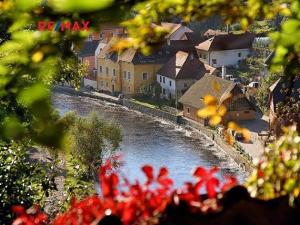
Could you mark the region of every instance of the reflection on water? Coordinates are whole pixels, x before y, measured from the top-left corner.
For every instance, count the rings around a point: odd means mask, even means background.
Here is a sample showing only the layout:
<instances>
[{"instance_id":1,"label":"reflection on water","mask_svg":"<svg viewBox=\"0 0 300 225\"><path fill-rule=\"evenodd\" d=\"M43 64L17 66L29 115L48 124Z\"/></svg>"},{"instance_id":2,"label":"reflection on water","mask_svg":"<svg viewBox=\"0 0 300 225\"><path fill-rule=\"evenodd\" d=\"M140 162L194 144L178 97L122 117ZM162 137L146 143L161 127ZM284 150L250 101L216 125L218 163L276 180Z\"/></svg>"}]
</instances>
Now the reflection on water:
<instances>
[{"instance_id":1,"label":"reflection on water","mask_svg":"<svg viewBox=\"0 0 300 225\"><path fill-rule=\"evenodd\" d=\"M93 110L100 114L105 119L112 120L122 126L124 137L121 146L121 150L125 163L122 172L132 178L141 178L142 174L140 171L140 167L145 164L150 164L157 168L165 165L169 168L171 176L174 180L176 185L182 185L184 181L191 179L191 170L197 166L202 166L207 167L218 166L221 170L222 175L224 173L236 176L240 181L244 180L246 174L238 166L234 161L216 147L205 147L212 142L205 137L195 138L191 130L187 130L168 122L150 117L123 107L93 99L86 97L79 97L61 93L53 93L53 105L63 114L69 111L77 111L80 115L84 116Z\"/></svg>"}]
</instances>

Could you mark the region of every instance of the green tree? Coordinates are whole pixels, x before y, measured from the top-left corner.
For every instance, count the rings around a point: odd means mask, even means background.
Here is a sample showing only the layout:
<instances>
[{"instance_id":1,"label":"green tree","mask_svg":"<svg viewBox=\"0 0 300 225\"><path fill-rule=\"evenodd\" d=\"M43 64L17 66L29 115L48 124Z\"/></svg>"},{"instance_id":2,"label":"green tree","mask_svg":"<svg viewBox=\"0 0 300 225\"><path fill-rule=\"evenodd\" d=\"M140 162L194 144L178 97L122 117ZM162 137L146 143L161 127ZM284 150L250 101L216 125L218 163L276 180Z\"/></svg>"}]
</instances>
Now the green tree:
<instances>
[{"instance_id":1,"label":"green tree","mask_svg":"<svg viewBox=\"0 0 300 225\"><path fill-rule=\"evenodd\" d=\"M279 79L282 74L279 74L271 73L267 76L262 78L262 80L259 88L255 97L257 104L260 109L263 113L267 113L269 109L269 95L270 91L269 89L271 85Z\"/></svg>"},{"instance_id":2,"label":"green tree","mask_svg":"<svg viewBox=\"0 0 300 225\"><path fill-rule=\"evenodd\" d=\"M113 153L118 149L122 138L121 130L118 125L100 118L95 112L91 112L86 118L82 117L76 116L74 122L70 127L69 134L70 139L69 141L71 148L71 153L72 157L78 159L81 164L86 168L92 178L95 175L97 170L102 163L104 158L109 156Z\"/></svg>"}]
</instances>

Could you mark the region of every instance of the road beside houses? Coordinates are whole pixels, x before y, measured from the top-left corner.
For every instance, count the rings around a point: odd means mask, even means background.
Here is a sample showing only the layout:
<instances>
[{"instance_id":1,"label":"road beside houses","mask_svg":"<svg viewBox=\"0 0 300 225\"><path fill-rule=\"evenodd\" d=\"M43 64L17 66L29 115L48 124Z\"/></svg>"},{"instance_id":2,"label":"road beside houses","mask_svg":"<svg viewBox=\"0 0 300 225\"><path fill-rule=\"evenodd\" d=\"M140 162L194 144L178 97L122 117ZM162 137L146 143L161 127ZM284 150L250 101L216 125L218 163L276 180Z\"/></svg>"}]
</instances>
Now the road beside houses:
<instances>
[{"instance_id":1,"label":"road beside houses","mask_svg":"<svg viewBox=\"0 0 300 225\"><path fill-rule=\"evenodd\" d=\"M258 133L262 132L263 131L268 131L268 117L258 112L256 112L256 119L254 120L243 121L239 121L239 125L246 128L250 131L251 135L251 141L250 143L238 142L245 151L252 156L253 159L258 158L262 155L264 148L263 144L259 139Z\"/></svg>"}]
</instances>

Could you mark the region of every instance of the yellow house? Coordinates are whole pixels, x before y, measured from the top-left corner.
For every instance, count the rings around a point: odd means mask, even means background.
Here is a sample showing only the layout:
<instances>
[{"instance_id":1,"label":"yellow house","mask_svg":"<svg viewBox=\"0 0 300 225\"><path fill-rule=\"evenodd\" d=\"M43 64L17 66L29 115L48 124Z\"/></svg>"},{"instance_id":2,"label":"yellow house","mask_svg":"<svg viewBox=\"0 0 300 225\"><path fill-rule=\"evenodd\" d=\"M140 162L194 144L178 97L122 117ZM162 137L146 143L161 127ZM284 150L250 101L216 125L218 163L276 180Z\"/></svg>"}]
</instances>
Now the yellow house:
<instances>
[{"instance_id":1,"label":"yellow house","mask_svg":"<svg viewBox=\"0 0 300 225\"><path fill-rule=\"evenodd\" d=\"M97 88L100 90L109 92L115 94L113 93L118 93L122 92L121 76L120 65L118 61L118 54L114 52L110 52L109 50L110 46L106 45L99 53L97 57Z\"/></svg>"},{"instance_id":2,"label":"yellow house","mask_svg":"<svg viewBox=\"0 0 300 225\"><path fill-rule=\"evenodd\" d=\"M170 56L167 58L161 55L159 57L155 54L149 56L145 56L133 49L129 49L125 51L119 55L114 52L110 52L110 48L109 44L102 49L97 57L97 87L99 90L112 93L112 94L121 93L128 96L132 96L136 95L140 93L142 87L152 84L156 81L156 72L161 68L163 64Z\"/></svg>"},{"instance_id":3,"label":"yellow house","mask_svg":"<svg viewBox=\"0 0 300 225\"><path fill-rule=\"evenodd\" d=\"M140 93L142 87L149 85L155 82L156 78L156 73L162 66L162 57L158 58L153 55L145 56L133 49L129 49L122 53L119 57L119 61L122 78L121 77L122 83L122 93L128 96L136 95Z\"/></svg>"},{"instance_id":4,"label":"yellow house","mask_svg":"<svg viewBox=\"0 0 300 225\"><path fill-rule=\"evenodd\" d=\"M134 49L129 49L119 54L110 50L111 47L109 42L100 52L97 57L97 89L108 92L114 94L123 93L124 95L131 96L137 95L141 93L142 88L156 82L156 76L159 69L175 55L177 51L182 50L188 52L192 52L195 56L196 54L195 44L189 40L181 40L177 41L170 41L170 43L166 43L159 49L149 56L146 56Z\"/></svg>"}]
</instances>

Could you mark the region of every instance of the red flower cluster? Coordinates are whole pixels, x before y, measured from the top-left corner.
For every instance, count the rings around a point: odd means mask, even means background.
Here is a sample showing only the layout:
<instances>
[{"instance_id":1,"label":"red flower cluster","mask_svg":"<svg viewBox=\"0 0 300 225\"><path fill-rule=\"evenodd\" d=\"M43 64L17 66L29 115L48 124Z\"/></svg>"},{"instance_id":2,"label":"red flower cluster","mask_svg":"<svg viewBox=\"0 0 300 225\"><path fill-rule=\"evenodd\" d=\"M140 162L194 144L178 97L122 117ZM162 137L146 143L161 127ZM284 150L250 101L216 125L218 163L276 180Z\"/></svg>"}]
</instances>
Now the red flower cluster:
<instances>
[{"instance_id":1,"label":"red flower cluster","mask_svg":"<svg viewBox=\"0 0 300 225\"><path fill-rule=\"evenodd\" d=\"M80 225L97 224L105 215L114 215L119 217L124 225L143 224L155 224L166 208L173 200L187 201L192 208L200 209L201 212L206 212L211 209L214 210L218 208L216 196L218 191L226 191L234 185L236 185L236 179L228 177L227 182L221 186L219 181L214 175L218 170L216 167L209 170L199 167L194 171L193 176L197 179L196 183L187 182L182 190L177 190L172 188L173 182L168 175L168 170L164 167L160 168L159 172L155 174L153 168L147 164L141 168L146 177L146 181L142 184L138 181L131 183L127 178L123 178L121 184L119 175L113 171L111 161L108 161L105 165L100 168L99 175L100 184L102 192L102 197L96 196L89 197L79 202L74 198L71 203L71 208L66 212L55 219L52 224L55 225ZM19 216L13 225L41 225L43 221L39 219L34 223L30 223L31 220L20 220L22 215L23 216L28 214L19 214ZM208 193L206 198L201 199L200 190L203 186Z\"/></svg>"},{"instance_id":2,"label":"red flower cluster","mask_svg":"<svg viewBox=\"0 0 300 225\"><path fill-rule=\"evenodd\" d=\"M26 210L25 209L23 206L20 205L16 205L12 207L12 211L17 215L17 219L14 221L12 225L42 225L46 223L47 217L44 213L40 212L39 206L35 205L30 208Z\"/></svg>"},{"instance_id":3,"label":"red flower cluster","mask_svg":"<svg viewBox=\"0 0 300 225\"><path fill-rule=\"evenodd\" d=\"M176 192L177 200L182 200L186 202L191 206L193 211L200 211L204 213L217 210L219 207L217 195L219 193L223 193L225 192L237 184L237 180L233 177L225 176L226 183L220 184L220 180L213 175L220 170L218 168L214 167L209 170L207 170L201 167L199 167L194 170L193 175L196 179L197 183L187 182L186 181L184 189L180 191L180 190ZM202 188L205 188L207 195L201 195L200 192Z\"/></svg>"}]
</instances>

